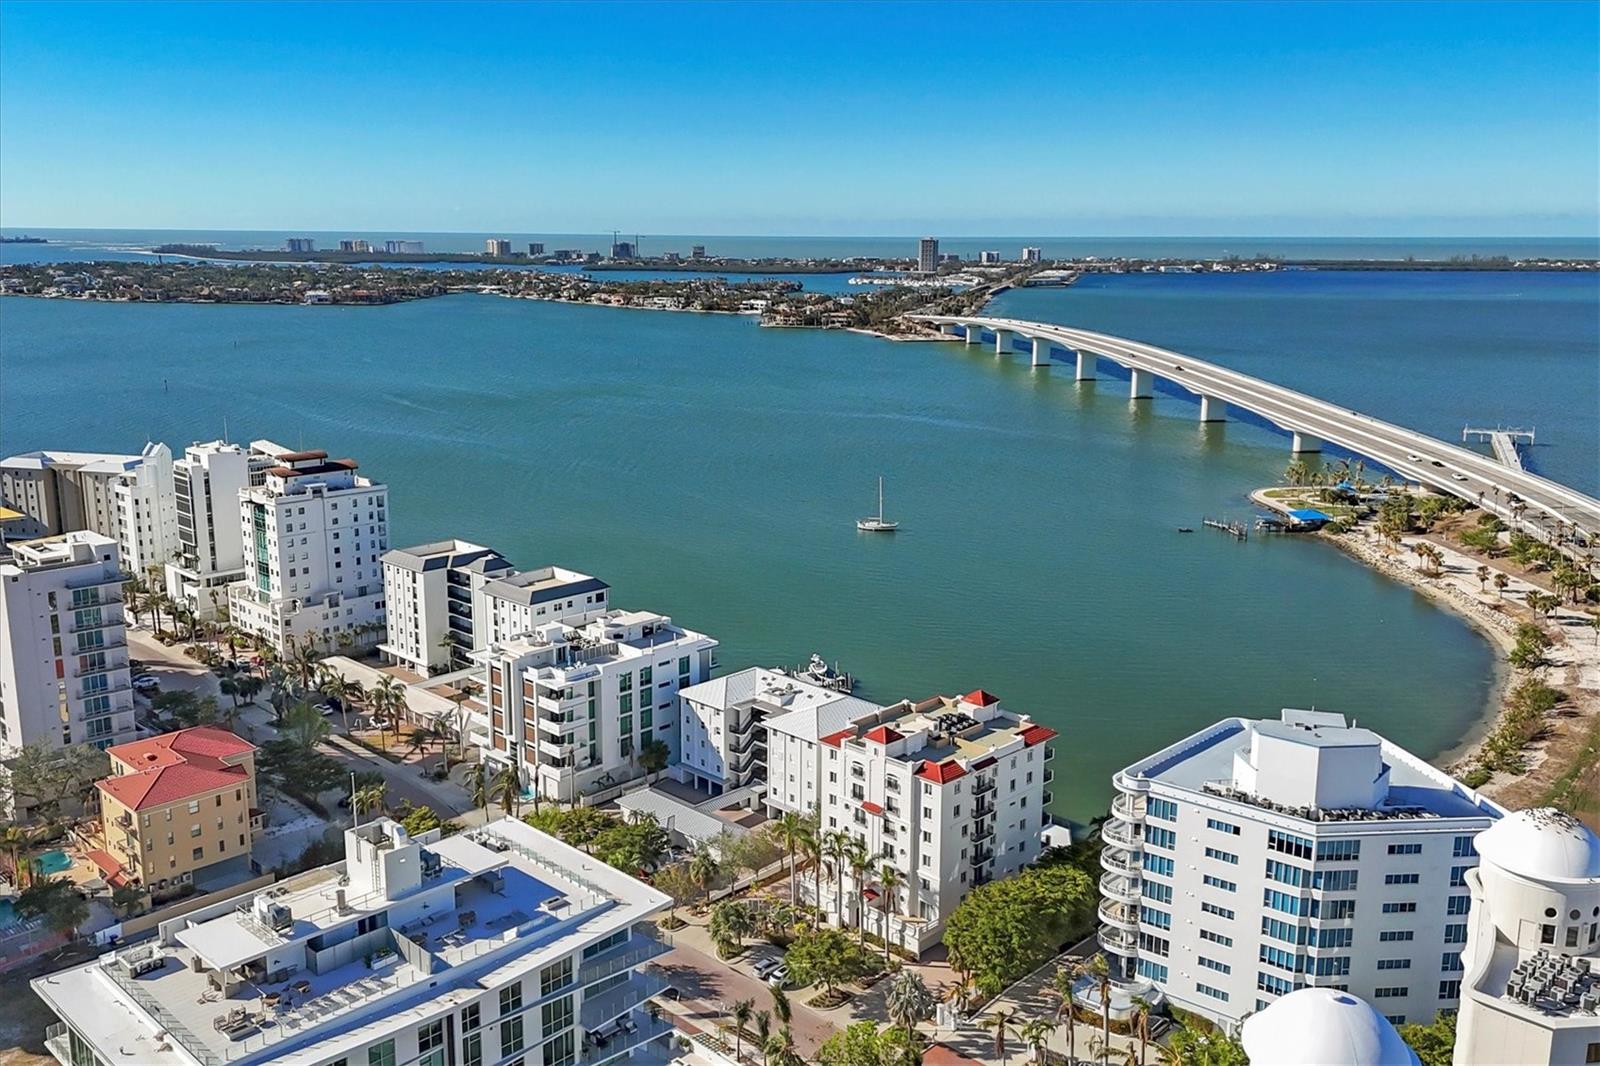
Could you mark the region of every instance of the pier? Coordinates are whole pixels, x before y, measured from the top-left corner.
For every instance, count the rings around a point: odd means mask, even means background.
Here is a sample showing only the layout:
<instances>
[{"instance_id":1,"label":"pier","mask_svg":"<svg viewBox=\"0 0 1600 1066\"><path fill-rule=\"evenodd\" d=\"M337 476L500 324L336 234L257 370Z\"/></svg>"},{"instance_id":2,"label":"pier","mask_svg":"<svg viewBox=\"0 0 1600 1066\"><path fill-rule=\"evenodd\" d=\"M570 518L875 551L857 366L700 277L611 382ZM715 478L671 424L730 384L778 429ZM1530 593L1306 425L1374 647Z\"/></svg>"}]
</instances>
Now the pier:
<instances>
[{"instance_id":1,"label":"pier","mask_svg":"<svg viewBox=\"0 0 1600 1066\"><path fill-rule=\"evenodd\" d=\"M1248 527L1244 524L1235 520L1229 520L1205 517L1202 522L1203 526L1225 532L1242 541L1247 540L1249 535Z\"/></svg>"},{"instance_id":2,"label":"pier","mask_svg":"<svg viewBox=\"0 0 1600 1066\"><path fill-rule=\"evenodd\" d=\"M1588 544L1600 543L1600 500L1525 470L1519 459L1513 464L1200 359L1129 339L1055 324L985 316L913 315L913 321L958 328L946 332L950 339L982 344L983 333L994 334L997 354L1014 354L1022 341L1035 367L1052 366L1054 350L1063 350L1076 360L1075 377L1080 383L1094 380L1097 360L1106 359L1130 373L1130 402L1150 403L1155 379L1168 381L1196 396L1202 421L1225 422L1230 407L1250 412L1288 433L1294 454L1318 453L1326 443L1383 466L1406 480L1471 501L1516 528L1547 542L1560 543L1573 536ZM1495 446L1515 452L1515 440L1525 431L1507 430L1505 444Z\"/></svg>"},{"instance_id":3,"label":"pier","mask_svg":"<svg viewBox=\"0 0 1600 1066\"><path fill-rule=\"evenodd\" d=\"M1535 435L1533 430L1494 428L1496 429L1477 428L1468 426L1463 428L1462 435L1463 444L1472 439L1480 441L1487 439L1496 458L1506 465L1518 470L1524 469L1520 452L1517 446L1520 440L1532 445Z\"/></svg>"}]
</instances>

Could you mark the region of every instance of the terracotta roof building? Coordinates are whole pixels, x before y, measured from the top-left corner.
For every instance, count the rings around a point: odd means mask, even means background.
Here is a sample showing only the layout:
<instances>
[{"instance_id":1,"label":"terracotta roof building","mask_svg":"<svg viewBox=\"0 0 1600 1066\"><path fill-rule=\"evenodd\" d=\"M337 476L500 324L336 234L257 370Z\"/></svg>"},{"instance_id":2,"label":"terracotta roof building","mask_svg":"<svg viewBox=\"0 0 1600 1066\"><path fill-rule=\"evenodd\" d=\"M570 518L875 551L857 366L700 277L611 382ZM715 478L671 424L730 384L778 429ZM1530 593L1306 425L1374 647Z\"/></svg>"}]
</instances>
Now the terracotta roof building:
<instances>
[{"instance_id":1,"label":"terracotta roof building","mask_svg":"<svg viewBox=\"0 0 1600 1066\"><path fill-rule=\"evenodd\" d=\"M108 748L112 773L95 784L100 798L103 847L90 854L111 884L139 884L158 894L197 880L208 884L247 868L252 838L262 827L255 782L254 745L219 727L205 725Z\"/></svg>"}]
</instances>

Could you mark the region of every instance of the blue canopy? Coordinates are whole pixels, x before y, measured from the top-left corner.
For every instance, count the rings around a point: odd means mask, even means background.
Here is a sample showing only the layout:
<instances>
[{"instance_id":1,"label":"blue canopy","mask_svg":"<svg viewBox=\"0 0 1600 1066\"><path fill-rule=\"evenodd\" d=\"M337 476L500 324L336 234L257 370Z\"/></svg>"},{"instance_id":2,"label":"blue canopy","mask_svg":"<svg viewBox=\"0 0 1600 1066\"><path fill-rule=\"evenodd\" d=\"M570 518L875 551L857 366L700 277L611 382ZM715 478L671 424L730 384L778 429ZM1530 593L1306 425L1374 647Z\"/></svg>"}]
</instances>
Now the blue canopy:
<instances>
[{"instance_id":1,"label":"blue canopy","mask_svg":"<svg viewBox=\"0 0 1600 1066\"><path fill-rule=\"evenodd\" d=\"M1319 510L1313 509L1298 509L1289 511L1289 516L1296 521L1304 523L1315 522L1328 522L1333 520L1331 516Z\"/></svg>"}]
</instances>

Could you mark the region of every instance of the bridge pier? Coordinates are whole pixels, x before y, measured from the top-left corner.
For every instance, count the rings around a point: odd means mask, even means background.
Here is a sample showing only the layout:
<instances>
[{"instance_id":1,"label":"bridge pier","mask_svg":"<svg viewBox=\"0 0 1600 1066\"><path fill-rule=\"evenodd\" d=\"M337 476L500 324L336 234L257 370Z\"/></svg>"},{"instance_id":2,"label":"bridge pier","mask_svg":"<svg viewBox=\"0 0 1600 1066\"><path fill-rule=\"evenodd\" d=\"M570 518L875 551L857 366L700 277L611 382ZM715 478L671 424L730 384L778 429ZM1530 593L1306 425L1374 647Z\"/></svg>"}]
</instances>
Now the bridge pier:
<instances>
[{"instance_id":1,"label":"bridge pier","mask_svg":"<svg viewBox=\"0 0 1600 1066\"><path fill-rule=\"evenodd\" d=\"M1096 379L1097 358L1096 354L1090 351L1079 349L1076 353L1076 364L1075 381L1091 381Z\"/></svg>"},{"instance_id":2,"label":"bridge pier","mask_svg":"<svg viewBox=\"0 0 1600 1066\"><path fill-rule=\"evenodd\" d=\"M1009 355L1013 349L1012 343L1013 337L1012 331L998 328L995 332L995 355Z\"/></svg>"},{"instance_id":3,"label":"bridge pier","mask_svg":"<svg viewBox=\"0 0 1600 1066\"><path fill-rule=\"evenodd\" d=\"M1322 441L1318 438L1309 434L1296 431L1292 431L1292 453L1299 454L1320 453L1322 449Z\"/></svg>"},{"instance_id":4,"label":"bridge pier","mask_svg":"<svg viewBox=\"0 0 1600 1066\"><path fill-rule=\"evenodd\" d=\"M956 338L960 335L958 325L953 323L945 323L940 325L940 330L943 335L952 339Z\"/></svg>"},{"instance_id":5,"label":"bridge pier","mask_svg":"<svg viewBox=\"0 0 1600 1066\"><path fill-rule=\"evenodd\" d=\"M1227 405L1224 400L1200 394L1200 421L1205 423L1216 422L1225 422L1227 418Z\"/></svg>"},{"instance_id":6,"label":"bridge pier","mask_svg":"<svg viewBox=\"0 0 1600 1066\"><path fill-rule=\"evenodd\" d=\"M1041 337L1033 337L1032 342L1032 358L1031 363L1032 367L1049 366L1051 362L1051 342Z\"/></svg>"},{"instance_id":7,"label":"bridge pier","mask_svg":"<svg viewBox=\"0 0 1600 1066\"><path fill-rule=\"evenodd\" d=\"M969 324L965 326L965 342L969 347L981 343L982 335L982 331L981 327L975 324Z\"/></svg>"},{"instance_id":8,"label":"bridge pier","mask_svg":"<svg viewBox=\"0 0 1600 1066\"><path fill-rule=\"evenodd\" d=\"M1149 371L1131 368L1130 399L1136 399L1153 398L1153 389L1154 375Z\"/></svg>"}]
</instances>

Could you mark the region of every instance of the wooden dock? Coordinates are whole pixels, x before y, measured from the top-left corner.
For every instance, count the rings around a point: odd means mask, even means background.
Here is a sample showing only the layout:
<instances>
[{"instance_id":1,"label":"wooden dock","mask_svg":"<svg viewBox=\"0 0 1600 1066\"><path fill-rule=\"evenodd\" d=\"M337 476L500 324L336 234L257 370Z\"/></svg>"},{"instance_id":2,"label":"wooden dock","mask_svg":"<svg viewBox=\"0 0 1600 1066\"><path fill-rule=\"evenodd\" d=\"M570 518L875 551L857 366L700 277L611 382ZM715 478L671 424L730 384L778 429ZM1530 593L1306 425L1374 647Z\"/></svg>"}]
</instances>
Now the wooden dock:
<instances>
[{"instance_id":1,"label":"wooden dock","mask_svg":"<svg viewBox=\"0 0 1600 1066\"><path fill-rule=\"evenodd\" d=\"M1241 541L1248 540L1249 530L1245 524L1237 521L1205 517L1202 523L1205 527L1219 530L1228 533Z\"/></svg>"}]
</instances>

